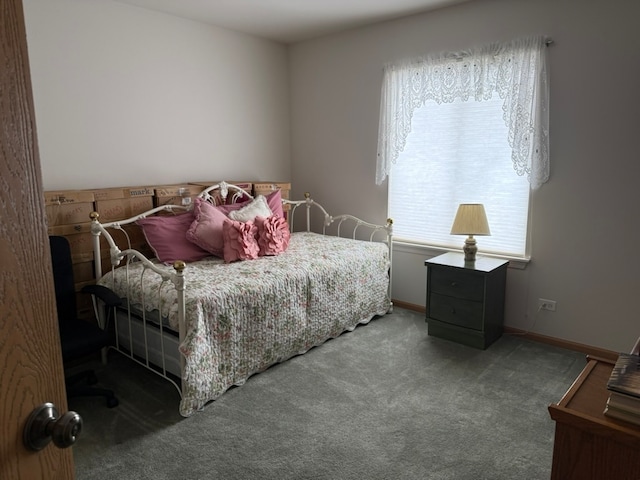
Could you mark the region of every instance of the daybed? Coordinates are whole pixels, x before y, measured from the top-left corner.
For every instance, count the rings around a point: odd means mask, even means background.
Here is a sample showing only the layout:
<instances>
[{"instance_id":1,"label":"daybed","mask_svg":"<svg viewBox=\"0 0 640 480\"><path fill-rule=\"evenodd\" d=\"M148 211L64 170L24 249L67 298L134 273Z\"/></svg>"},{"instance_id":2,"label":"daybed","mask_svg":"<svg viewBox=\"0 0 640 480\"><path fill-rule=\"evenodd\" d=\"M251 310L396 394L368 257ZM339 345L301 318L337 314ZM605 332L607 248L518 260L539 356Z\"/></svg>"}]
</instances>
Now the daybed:
<instances>
[{"instance_id":1,"label":"daybed","mask_svg":"<svg viewBox=\"0 0 640 480\"><path fill-rule=\"evenodd\" d=\"M204 190L192 205L159 207L126 220L101 224L97 213L92 214L96 278L123 298L126 311L118 311L111 328L115 329L116 349L171 381L181 394L180 414L187 417L235 385L241 385L252 375L322 343L390 311L392 221L382 225L371 224L349 215L331 216L309 196L299 201L282 200L277 194L255 197L233 185L222 182ZM109 231L134 223L140 225L158 258L148 259L137 250L116 245ZM194 246L207 248L201 258L183 250L184 258L173 258L162 249L184 241ZM111 266L103 277L101 244L109 247ZM315 209L322 218L321 233L311 233L312 213ZM213 228L208 215L224 212L222 238L218 223ZM302 232L295 232L296 213L306 222ZM245 244L255 238L259 252ZM228 246L239 244L244 256ZM242 201L228 206L228 198ZM264 203L268 204L271 216L264 212ZM160 232L173 238L156 238ZM273 220L270 232L266 224ZM348 226L349 238L343 237Z\"/></svg>"}]
</instances>

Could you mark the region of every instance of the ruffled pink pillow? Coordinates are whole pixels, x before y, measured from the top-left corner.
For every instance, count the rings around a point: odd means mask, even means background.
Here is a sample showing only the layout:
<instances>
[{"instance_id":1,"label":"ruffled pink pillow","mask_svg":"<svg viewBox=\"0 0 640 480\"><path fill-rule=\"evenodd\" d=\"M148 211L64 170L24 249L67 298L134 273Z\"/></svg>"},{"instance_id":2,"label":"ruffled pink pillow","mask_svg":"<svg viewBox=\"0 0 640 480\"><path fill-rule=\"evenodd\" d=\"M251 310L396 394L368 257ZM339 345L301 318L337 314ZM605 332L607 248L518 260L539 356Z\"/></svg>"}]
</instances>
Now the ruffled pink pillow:
<instances>
[{"instance_id":1,"label":"ruffled pink pillow","mask_svg":"<svg viewBox=\"0 0 640 480\"><path fill-rule=\"evenodd\" d=\"M243 260L254 259L258 257L260 249L256 240L257 228L253 221L242 222L226 219L223 225L223 234L224 246L223 250L224 256L224 262L229 263L238 260Z\"/></svg>"},{"instance_id":2,"label":"ruffled pink pillow","mask_svg":"<svg viewBox=\"0 0 640 480\"><path fill-rule=\"evenodd\" d=\"M219 208L200 198L194 199L194 219L186 233L186 239L210 253L219 257L223 257L223 249L224 245L223 236L223 225L227 218L226 214Z\"/></svg>"},{"instance_id":3,"label":"ruffled pink pillow","mask_svg":"<svg viewBox=\"0 0 640 480\"><path fill-rule=\"evenodd\" d=\"M273 215L268 217L256 217L255 222L257 226L257 241L259 248L259 256L272 255L277 255L285 251L288 247L290 239L290 234L289 227L285 219L277 215Z\"/></svg>"}]
</instances>

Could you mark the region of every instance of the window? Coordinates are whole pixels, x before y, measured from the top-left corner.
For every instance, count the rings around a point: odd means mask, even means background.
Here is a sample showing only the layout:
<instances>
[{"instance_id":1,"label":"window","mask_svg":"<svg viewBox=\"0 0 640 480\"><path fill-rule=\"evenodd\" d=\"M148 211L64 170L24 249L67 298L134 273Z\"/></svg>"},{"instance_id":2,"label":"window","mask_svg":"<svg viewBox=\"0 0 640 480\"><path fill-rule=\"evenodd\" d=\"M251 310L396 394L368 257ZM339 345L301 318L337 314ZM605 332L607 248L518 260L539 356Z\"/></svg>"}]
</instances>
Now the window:
<instances>
[{"instance_id":1,"label":"window","mask_svg":"<svg viewBox=\"0 0 640 480\"><path fill-rule=\"evenodd\" d=\"M518 257L527 257L527 234L530 188L537 188L548 179L548 128L546 70L544 60L545 40L539 37L504 45L496 45L454 55L439 55L386 67L382 98L378 157L377 184L389 175L389 216L394 219L394 236L399 240L448 248L460 248L465 239L449 233L459 203L484 203L492 235L478 240L482 251Z\"/></svg>"},{"instance_id":2,"label":"window","mask_svg":"<svg viewBox=\"0 0 640 480\"><path fill-rule=\"evenodd\" d=\"M528 212L529 184L526 177L514 173L507 136L508 132L502 117L502 99L494 98L487 101L458 101L440 104L429 104L414 111L412 126L405 145L389 175L389 216L394 219L394 236L398 239L438 246L461 248L465 237L449 235L457 207L461 203L484 203L492 235L478 239L482 251L521 256L525 254Z\"/></svg>"}]
</instances>

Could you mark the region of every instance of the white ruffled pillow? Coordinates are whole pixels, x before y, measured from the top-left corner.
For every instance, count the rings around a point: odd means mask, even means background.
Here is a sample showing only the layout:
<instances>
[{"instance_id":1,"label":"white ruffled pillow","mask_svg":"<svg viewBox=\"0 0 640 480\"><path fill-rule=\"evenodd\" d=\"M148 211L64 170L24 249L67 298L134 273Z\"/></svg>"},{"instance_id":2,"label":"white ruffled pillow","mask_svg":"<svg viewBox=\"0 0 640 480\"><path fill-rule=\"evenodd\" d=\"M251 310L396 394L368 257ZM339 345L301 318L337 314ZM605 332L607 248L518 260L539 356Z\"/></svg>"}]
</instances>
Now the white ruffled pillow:
<instances>
[{"instance_id":1,"label":"white ruffled pillow","mask_svg":"<svg viewBox=\"0 0 640 480\"><path fill-rule=\"evenodd\" d=\"M245 206L240 209L231 212L227 215L230 219L241 222L253 221L257 216L268 217L272 215L272 212L267 202L266 198L262 195L258 195L255 199Z\"/></svg>"}]
</instances>

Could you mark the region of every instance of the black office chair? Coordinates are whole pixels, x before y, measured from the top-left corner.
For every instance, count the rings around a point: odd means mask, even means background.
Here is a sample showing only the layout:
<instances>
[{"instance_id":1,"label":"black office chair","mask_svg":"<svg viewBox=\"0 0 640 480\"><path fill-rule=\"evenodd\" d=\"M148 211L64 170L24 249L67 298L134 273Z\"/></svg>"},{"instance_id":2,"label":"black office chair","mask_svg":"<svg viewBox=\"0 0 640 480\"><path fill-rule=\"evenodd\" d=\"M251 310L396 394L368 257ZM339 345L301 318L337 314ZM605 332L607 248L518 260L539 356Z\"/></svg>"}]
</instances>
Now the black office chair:
<instances>
[{"instance_id":1,"label":"black office chair","mask_svg":"<svg viewBox=\"0 0 640 480\"><path fill-rule=\"evenodd\" d=\"M97 352L110 345L112 336L108 330L104 330L95 324L77 318L76 294L71 253L68 240L61 236L49 236L50 243L57 309L62 351L63 363L67 364L71 361L82 358ZM68 397L81 396L105 396L109 408L117 406L119 402L112 390L93 387L97 380L95 373L89 370L65 378ZM82 288L83 293L94 295L104 302L109 313L113 311L113 307L120 305L121 301L114 292L107 288L99 285L89 285Z\"/></svg>"}]
</instances>

